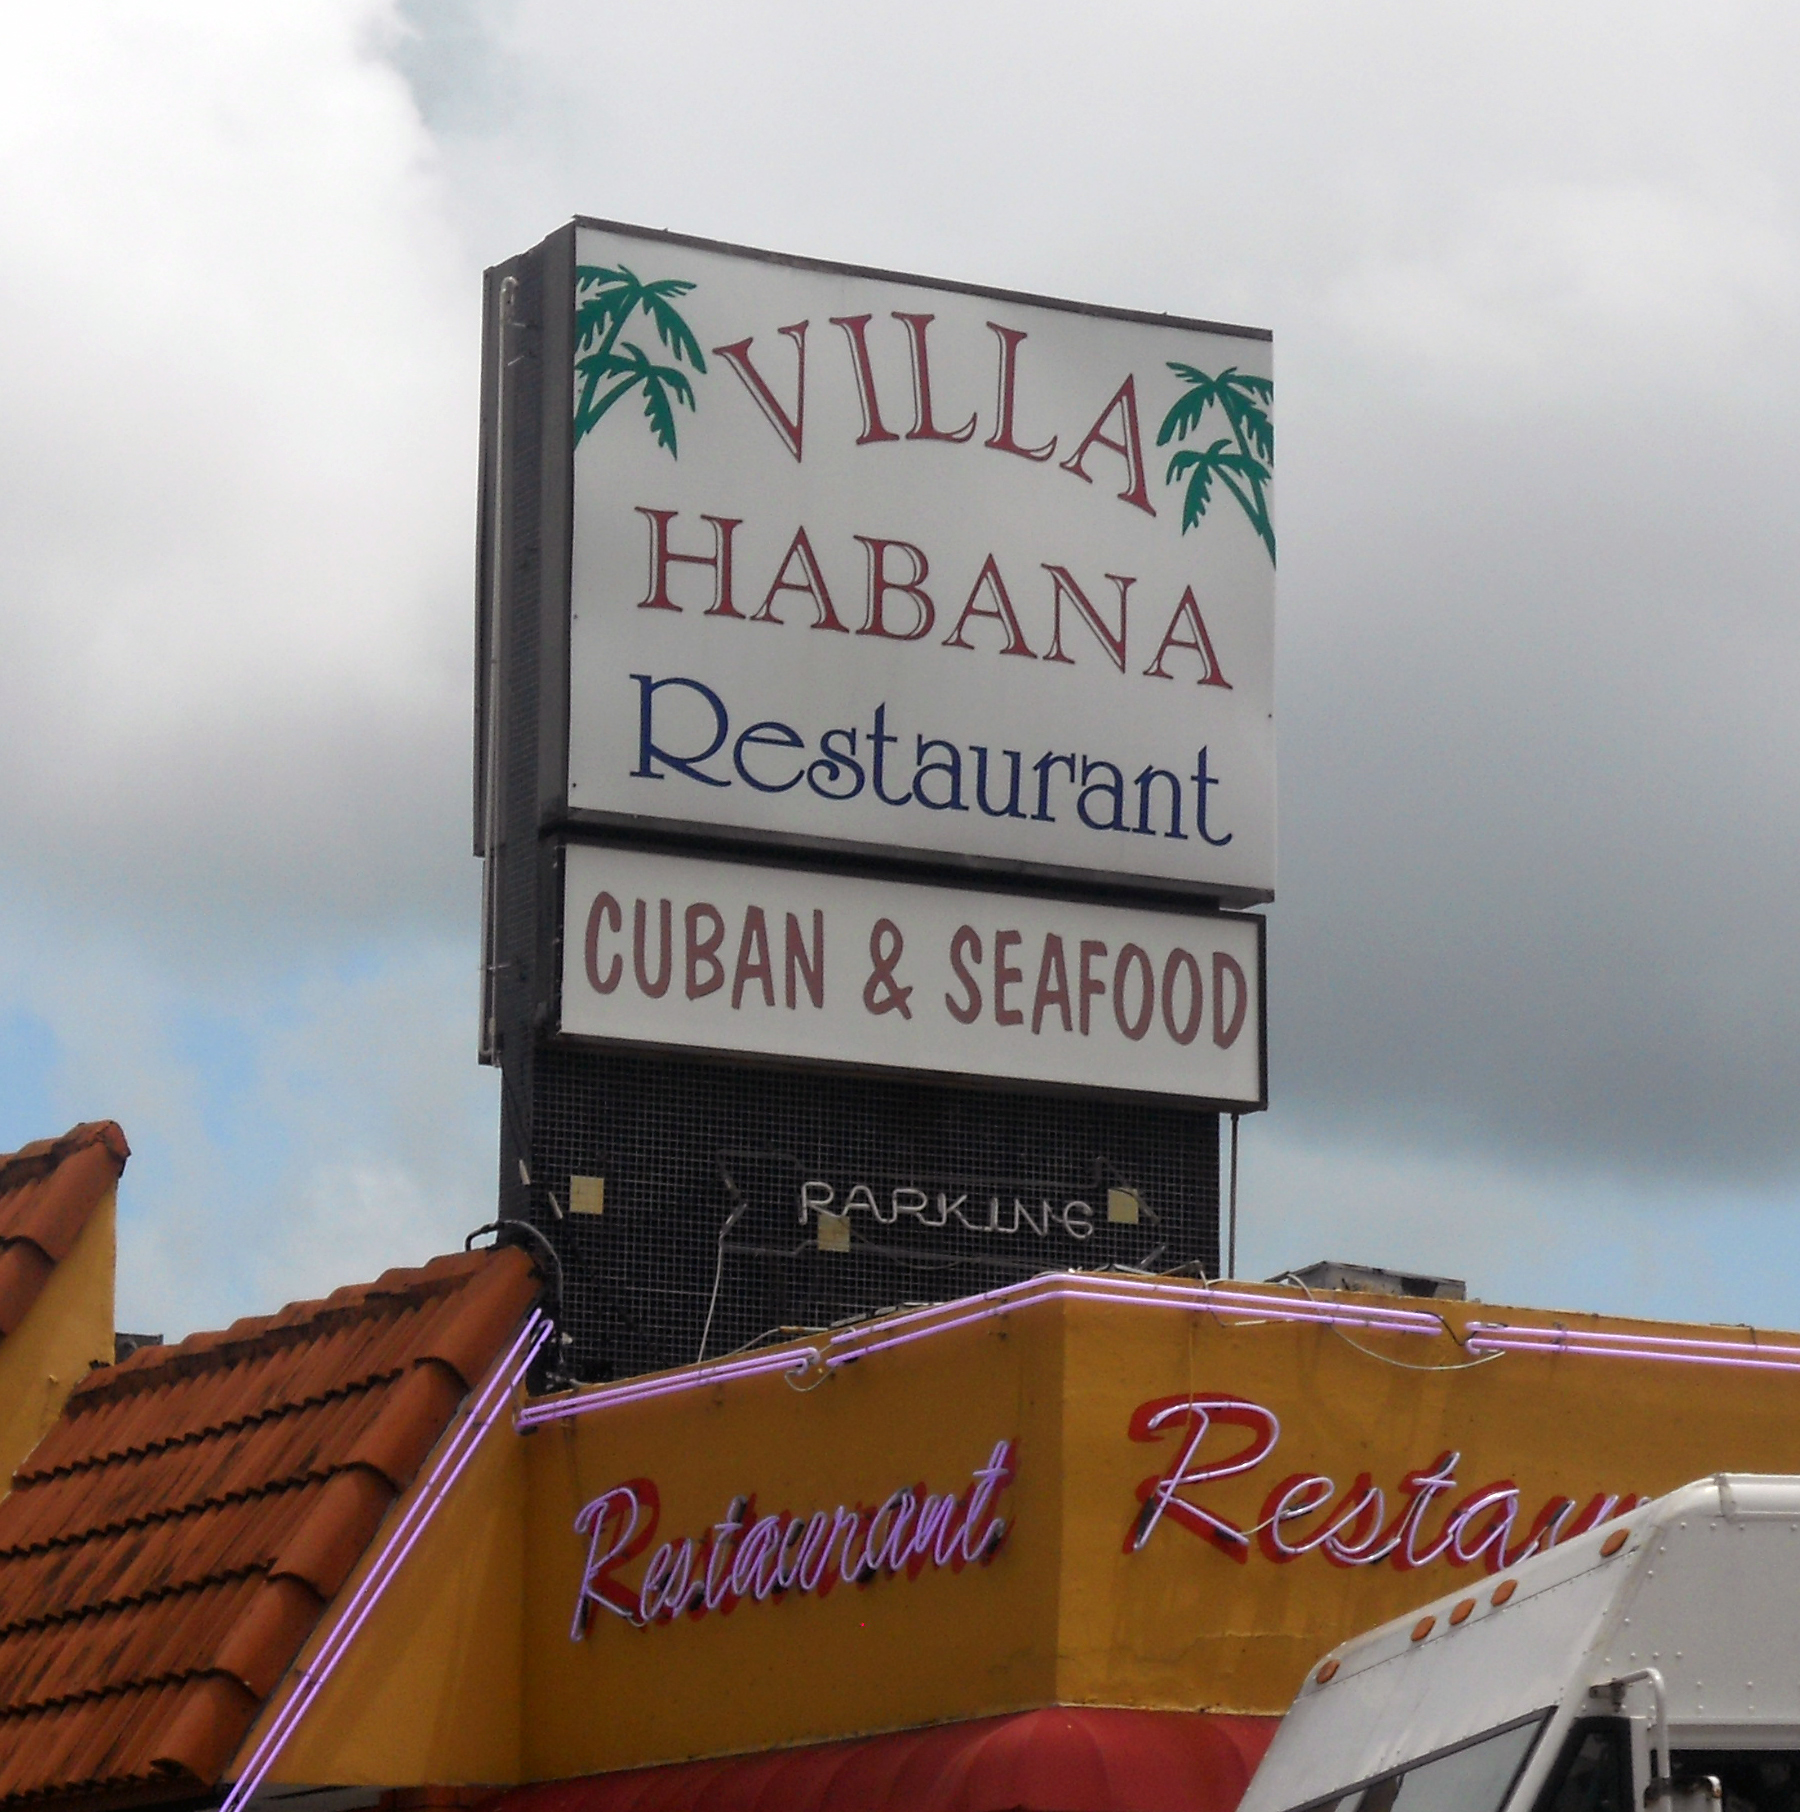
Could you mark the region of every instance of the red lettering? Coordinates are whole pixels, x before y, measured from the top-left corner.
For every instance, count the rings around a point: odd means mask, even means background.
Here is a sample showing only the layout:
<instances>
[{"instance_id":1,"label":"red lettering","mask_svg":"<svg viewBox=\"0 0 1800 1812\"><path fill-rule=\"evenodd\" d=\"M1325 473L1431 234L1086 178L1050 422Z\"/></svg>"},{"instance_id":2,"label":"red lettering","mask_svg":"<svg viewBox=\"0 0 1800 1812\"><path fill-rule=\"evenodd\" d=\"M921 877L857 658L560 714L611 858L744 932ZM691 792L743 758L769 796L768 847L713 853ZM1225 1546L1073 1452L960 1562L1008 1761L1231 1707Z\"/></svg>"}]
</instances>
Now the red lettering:
<instances>
[{"instance_id":1,"label":"red lettering","mask_svg":"<svg viewBox=\"0 0 1800 1812\"><path fill-rule=\"evenodd\" d=\"M667 898L659 900L659 959L656 980L651 982L645 959L646 946L647 902L640 898L634 903L634 937L633 941L634 973L641 992L648 998L661 998L669 988L672 971L672 904Z\"/></svg>"},{"instance_id":2,"label":"red lettering","mask_svg":"<svg viewBox=\"0 0 1800 1812\"><path fill-rule=\"evenodd\" d=\"M1335 1487L1330 1479L1321 1475L1290 1474L1274 1487L1265 1501L1257 1525L1258 1545L1265 1557L1280 1565L1300 1557L1323 1541L1331 1526L1296 1544L1291 1544L1282 1536L1283 1525L1301 1520L1322 1508L1332 1497Z\"/></svg>"},{"instance_id":3,"label":"red lettering","mask_svg":"<svg viewBox=\"0 0 1800 1812\"><path fill-rule=\"evenodd\" d=\"M1104 942L1093 940L1082 940L1079 952L1079 1029L1082 1036L1088 1036L1090 1029L1090 1005L1092 998L1106 994L1107 984L1103 978L1094 977L1090 970L1090 961L1106 958L1108 947Z\"/></svg>"},{"instance_id":4,"label":"red lettering","mask_svg":"<svg viewBox=\"0 0 1800 1812\"><path fill-rule=\"evenodd\" d=\"M725 977L724 967L717 954L722 945L725 933L725 924L717 909L709 903L698 902L688 907L685 914L686 994L689 999L701 998L722 988ZM708 928L703 937L700 927L704 923Z\"/></svg>"},{"instance_id":5,"label":"red lettering","mask_svg":"<svg viewBox=\"0 0 1800 1812\"><path fill-rule=\"evenodd\" d=\"M759 906L751 905L746 912L733 977L731 1003L733 1010L739 1010L745 989L752 981L760 982L765 1004L773 1009L775 1002L773 972L765 914Z\"/></svg>"},{"instance_id":6,"label":"red lettering","mask_svg":"<svg viewBox=\"0 0 1800 1812\"><path fill-rule=\"evenodd\" d=\"M1153 964L1146 951L1134 943L1128 943L1122 949L1116 962L1113 984L1113 1010L1118 1028L1128 1040L1139 1041L1145 1036L1156 1007L1156 982ZM1137 970L1140 999L1136 1013L1128 1020L1124 1006L1127 969Z\"/></svg>"},{"instance_id":7,"label":"red lettering","mask_svg":"<svg viewBox=\"0 0 1800 1812\"><path fill-rule=\"evenodd\" d=\"M633 1623L639 1619L639 1596L612 1576L617 1570L648 1547L659 1521L660 1503L655 1483L640 1477L618 1485L585 1504L575 1519L575 1533L589 1535L587 1555L570 1632L571 1640L583 1640L594 1608L602 1608Z\"/></svg>"},{"instance_id":8,"label":"red lettering","mask_svg":"<svg viewBox=\"0 0 1800 1812\"><path fill-rule=\"evenodd\" d=\"M713 604L704 614L711 616L739 617L732 598L732 535L742 521L705 515L700 518L713 529L714 551L710 556L673 552L669 545L669 525L679 512L638 507L635 511L650 522L650 578L647 596L637 604L639 609L682 610L671 598L668 588L670 566L683 564L709 568L713 574Z\"/></svg>"},{"instance_id":9,"label":"red lettering","mask_svg":"<svg viewBox=\"0 0 1800 1812\"><path fill-rule=\"evenodd\" d=\"M1615 1516L1625 1514L1641 1501L1635 1494L1623 1497L1607 1494L1596 1494L1583 1509L1560 1539L1573 1539Z\"/></svg>"},{"instance_id":10,"label":"red lettering","mask_svg":"<svg viewBox=\"0 0 1800 1812\"><path fill-rule=\"evenodd\" d=\"M1488 1572L1493 1573L1515 1566L1525 1559L1554 1545L1563 1538L1564 1526L1575 1513L1574 1500L1564 1497L1553 1497L1541 1509L1520 1546L1515 1550L1509 1549L1503 1539L1488 1550L1485 1566Z\"/></svg>"},{"instance_id":11,"label":"red lettering","mask_svg":"<svg viewBox=\"0 0 1800 1812\"><path fill-rule=\"evenodd\" d=\"M1119 600L1118 626L1116 632L1107 625L1067 568L1045 563L1045 569L1053 579L1053 637L1050 649L1044 658L1048 661L1074 665L1073 658L1064 653L1062 638L1062 608L1065 598L1071 603L1119 671L1125 668L1127 624L1127 592L1136 581L1134 577L1109 574L1105 575L1118 588Z\"/></svg>"},{"instance_id":12,"label":"red lettering","mask_svg":"<svg viewBox=\"0 0 1800 1812\"><path fill-rule=\"evenodd\" d=\"M1190 585L1185 588L1150 666L1144 669L1145 676L1173 678L1163 665L1166 654L1175 649L1186 649L1197 653L1201 658L1203 671L1196 684L1234 690L1224 676ZM1186 637L1178 636L1177 632L1185 624L1193 633Z\"/></svg>"},{"instance_id":13,"label":"red lettering","mask_svg":"<svg viewBox=\"0 0 1800 1812\"><path fill-rule=\"evenodd\" d=\"M1279 1440L1280 1423L1272 1411L1246 1400L1227 1397L1174 1397L1150 1400L1132 1414L1128 1432L1133 1441L1159 1442L1167 1431L1188 1427L1193 1431L1165 1472L1142 1480L1136 1491L1141 1507L1124 1544L1127 1553L1141 1550L1165 1515L1241 1563L1248 1558L1250 1539L1238 1525L1179 1495L1183 1488L1251 1471L1267 1457ZM1250 1430L1250 1440L1239 1450L1203 1466L1195 1466L1196 1455L1214 1423Z\"/></svg>"},{"instance_id":14,"label":"red lettering","mask_svg":"<svg viewBox=\"0 0 1800 1812\"><path fill-rule=\"evenodd\" d=\"M933 601L922 588L930 567L923 551L909 542L855 536L866 550L868 565L868 596L866 621L856 633L906 641L918 640L929 632L936 617ZM912 600L916 619L909 630L898 631L888 627L885 616L886 597L891 591L905 594ZM905 550L913 569L910 578L903 580L891 577L886 569L889 549Z\"/></svg>"},{"instance_id":15,"label":"red lettering","mask_svg":"<svg viewBox=\"0 0 1800 1812\"><path fill-rule=\"evenodd\" d=\"M1236 1041L1246 1017L1248 1001L1247 981L1241 966L1228 953L1215 951L1213 955L1213 1041L1218 1048L1227 1049ZM1233 1007L1228 1019L1224 1012L1225 981L1228 976L1233 983Z\"/></svg>"},{"instance_id":16,"label":"red lettering","mask_svg":"<svg viewBox=\"0 0 1800 1812\"><path fill-rule=\"evenodd\" d=\"M1034 1036L1039 1035L1046 1010L1054 1006L1059 1012L1064 1032L1072 1030L1070 992L1064 956L1063 939L1055 934L1047 934L1044 941L1032 1012L1031 1029Z\"/></svg>"},{"instance_id":17,"label":"red lettering","mask_svg":"<svg viewBox=\"0 0 1800 1812\"><path fill-rule=\"evenodd\" d=\"M992 1558L1005 1534L1007 1526L1003 1519L990 1515L992 1502L1014 1477L1013 1448L1009 1441L996 1444L985 1466L977 1468L964 1520L961 1544L961 1558L967 1562L986 1561Z\"/></svg>"},{"instance_id":18,"label":"red lettering","mask_svg":"<svg viewBox=\"0 0 1800 1812\"><path fill-rule=\"evenodd\" d=\"M1484 1487L1466 1497L1452 1514L1449 1526L1451 1534L1447 1557L1453 1566L1466 1566L1483 1557L1504 1550L1519 1509L1519 1490L1510 1480L1503 1480Z\"/></svg>"},{"instance_id":19,"label":"red lettering","mask_svg":"<svg viewBox=\"0 0 1800 1812\"><path fill-rule=\"evenodd\" d=\"M1379 1536L1385 1512L1385 1494L1373 1485L1370 1474L1362 1473L1357 1477L1334 1512L1327 1532L1321 1546L1330 1564L1345 1567L1367 1564L1377 1557L1373 1551Z\"/></svg>"},{"instance_id":20,"label":"red lettering","mask_svg":"<svg viewBox=\"0 0 1800 1812\"><path fill-rule=\"evenodd\" d=\"M1392 1565L1400 1571L1416 1570L1439 1558L1448 1548L1453 1531L1449 1518L1439 1538L1421 1553L1417 1545L1425 1515L1432 1499L1454 1488L1456 1467L1461 1456L1453 1450L1447 1450L1438 1456L1432 1467L1409 1473L1401 1481L1401 1493L1411 1500L1393 1530Z\"/></svg>"},{"instance_id":21,"label":"red lettering","mask_svg":"<svg viewBox=\"0 0 1800 1812\"><path fill-rule=\"evenodd\" d=\"M1173 1041L1184 1047L1192 1043L1197 1034L1203 1011L1203 990L1199 965L1191 953L1178 947L1172 950L1165 963L1161 992L1162 1015L1165 1027ZM1185 970L1188 1000L1186 1016L1178 1020L1175 1007L1178 978Z\"/></svg>"},{"instance_id":22,"label":"red lettering","mask_svg":"<svg viewBox=\"0 0 1800 1812\"><path fill-rule=\"evenodd\" d=\"M729 1611L732 1605L730 1589L730 1573L733 1545L753 1518L754 1498L739 1497L732 1502L723 1521L713 1526L707 1539L706 1560L700 1607L707 1611Z\"/></svg>"},{"instance_id":23,"label":"red lettering","mask_svg":"<svg viewBox=\"0 0 1800 1812\"><path fill-rule=\"evenodd\" d=\"M1035 658L1025 639L993 554L989 553L951 634L942 645L973 650L974 645L965 639L965 628L973 618L982 618L1001 622L1007 638L1002 654ZM985 586L994 601L989 608L977 609L977 602Z\"/></svg>"},{"instance_id":24,"label":"red lettering","mask_svg":"<svg viewBox=\"0 0 1800 1812\"><path fill-rule=\"evenodd\" d=\"M795 343L797 358L796 399L791 417L749 359L752 338L712 349L716 355L726 360L796 462L802 459L805 404L805 336L809 323L805 321L779 328L778 332Z\"/></svg>"},{"instance_id":25,"label":"red lettering","mask_svg":"<svg viewBox=\"0 0 1800 1812\"><path fill-rule=\"evenodd\" d=\"M657 1487L647 1479L628 1480L591 1501L576 1519L576 1533L588 1537L588 1557L577 1596L571 1638L582 1640L596 1604L643 1627L665 1627L675 1615L729 1614L739 1602L763 1602L790 1590L823 1598L840 1582L868 1587L886 1579L916 1579L928 1568L955 1571L990 1560L1003 1544L1010 1526L999 1505L1017 1473L1013 1442L999 1441L959 1495L931 1493L923 1481L895 1490L873 1511L861 1503L805 1515L786 1511L757 1516L755 1497L738 1497L699 1543L690 1537L666 1542L651 1555L636 1593L613 1575L651 1544L658 1514Z\"/></svg>"},{"instance_id":26,"label":"red lettering","mask_svg":"<svg viewBox=\"0 0 1800 1812\"><path fill-rule=\"evenodd\" d=\"M803 937L798 916L790 912L785 917L785 1005L792 1011L797 1005L797 978L804 986L813 1008L822 1009L824 1004L824 912L814 908L812 915L812 936L810 953Z\"/></svg>"},{"instance_id":27,"label":"red lettering","mask_svg":"<svg viewBox=\"0 0 1800 1812\"><path fill-rule=\"evenodd\" d=\"M950 950L950 961L957 978L966 992L966 1000L960 1004L947 992L945 996L946 1008L957 1021L964 1025L972 1024L979 1016L982 1008L981 990L968 965L969 959L978 965L983 959L982 939L972 926L965 924L958 928L952 939Z\"/></svg>"},{"instance_id":28,"label":"red lettering","mask_svg":"<svg viewBox=\"0 0 1800 1812\"><path fill-rule=\"evenodd\" d=\"M1008 950L1022 944L1022 934L1015 929L996 930L994 944L995 985L994 989L995 1021L1001 1025L1019 1025L1023 1020L1022 1010L1008 1007L1006 1003L1006 991L1009 986L1023 980L1023 970L1006 965L1005 956Z\"/></svg>"},{"instance_id":29,"label":"red lettering","mask_svg":"<svg viewBox=\"0 0 1800 1812\"><path fill-rule=\"evenodd\" d=\"M850 346L853 370L863 422L863 430L855 444L859 445L898 440L899 436L886 428L880 415L867 339L867 329L871 316L865 314L851 317L831 317L831 322L843 329Z\"/></svg>"},{"instance_id":30,"label":"red lettering","mask_svg":"<svg viewBox=\"0 0 1800 1812\"><path fill-rule=\"evenodd\" d=\"M1284 1476L1268 1493L1251 1531L1194 1500L1191 1487L1251 1470L1272 1453L1280 1434L1274 1412L1236 1398L1153 1398L1137 1407L1127 1424L1131 1440L1156 1441L1174 1429L1188 1429L1188 1438L1165 1472L1137 1485L1139 1509L1124 1542L1128 1554L1142 1548L1164 1516L1242 1562L1253 1545L1264 1558L1281 1565L1316 1551L1338 1567L1368 1566L1385 1560L1406 1572L1443 1560L1460 1568L1481 1561L1490 1573L1509 1567L1638 1504L1639 1498L1597 1494L1575 1519L1573 1500L1555 1496L1543 1507L1523 1544L1508 1547L1519 1513L1520 1487L1506 1478L1468 1493L1449 1510L1435 1539L1424 1537L1425 1520L1433 1503L1453 1490L1460 1454L1448 1450L1401 1480L1396 1515L1383 1527L1386 1498L1364 1471L1333 1504L1334 1482L1322 1473L1296 1472ZM1204 1456L1202 1448L1212 1423L1234 1423L1255 1431L1249 1444L1228 1456ZM1310 1534L1299 1535L1296 1526L1315 1518Z\"/></svg>"},{"instance_id":31,"label":"red lettering","mask_svg":"<svg viewBox=\"0 0 1800 1812\"><path fill-rule=\"evenodd\" d=\"M995 434L983 444L989 448L1009 452L1035 462L1047 460L1053 456L1058 442L1054 434L1046 444L1034 448L1023 447L1015 438L1016 375L1018 346L1028 337L1023 330L1009 329L989 321L988 325L999 341L999 351Z\"/></svg>"},{"instance_id":32,"label":"red lettering","mask_svg":"<svg viewBox=\"0 0 1800 1812\"><path fill-rule=\"evenodd\" d=\"M936 317L930 314L912 314L894 311L894 318L902 322L908 330L911 355L915 418L914 426L905 437L909 440L932 440L962 444L972 438L977 426L977 418L973 413L962 429L947 432L937 428L934 421L926 333L928 326Z\"/></svg>"},{"instance_id":33,"label":"red lettering","mask_svg":"<svg viewBox=\"0 0 1800 1812\"><path fill-rule=\"evenodd\" d=\"M781 625L782 621L774 612L775 600L780 592L795 592L812 599L815 619L810 627L848 633L846 626L837 615L823 573L805 530L802 525L797 530L760 607L750 620ZM789 572L798 562L800 577L790 579Z\"/></svg>"},{"instance_id":34,"label":"red lettering","mask_svg":"<svg viewBox=\"0 0 1800 1812\"><path fill-rule=\"evenodd\" d=\"M1129 374L1095 422L1073 456L1060 467L1089 483L1094 482L1082 465L1089 448L1100 446L1117 453L1126 461L1127 484L1118 494L1119 498L1153 516L1157 514L1149 499L1136 401L1134 377ZM1103 430L1116 414L1120 419L1119 438L1110 437Z\"/></svg>"},{"instance_id":35,"label":"red lettering","mask_svg":"<svg viewBox=\"0 0 1800 1812\"><path fill-rule=\"evenodd\" d=\"M618 901L608 892L601 892L594 901L587 919L585 943L585 968L590 987L598 994L610 994L618 987L622 972L622 957L615 952L604 980L600 974L598 944L603 918L607 921L606 928L616 934L622 928L622 914Z\"/></svg>"}]
</instances>

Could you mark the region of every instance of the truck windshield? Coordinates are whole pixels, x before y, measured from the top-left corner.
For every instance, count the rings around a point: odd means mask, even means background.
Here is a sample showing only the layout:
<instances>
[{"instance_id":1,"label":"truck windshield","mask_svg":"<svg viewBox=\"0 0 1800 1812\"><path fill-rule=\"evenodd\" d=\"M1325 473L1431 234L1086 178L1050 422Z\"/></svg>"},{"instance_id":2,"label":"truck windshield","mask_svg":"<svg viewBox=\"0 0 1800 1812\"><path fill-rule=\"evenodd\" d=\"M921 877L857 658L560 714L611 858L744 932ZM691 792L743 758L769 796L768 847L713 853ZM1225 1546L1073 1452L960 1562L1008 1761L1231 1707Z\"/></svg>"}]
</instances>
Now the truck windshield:
<instances>
[{"instance_id":1,"label":"truck windshield","mask_svg":"<svg viewBox=\"0 0 1800 1812\"><path fill-rule=\"evenodd\" d=\"M1333 1797L1312 1803L1297 1812L1500 1812L1550 1713L1545 1711L1485 1733L1449 1749L1431 1754Z\"/></svg>"}]
</instances>

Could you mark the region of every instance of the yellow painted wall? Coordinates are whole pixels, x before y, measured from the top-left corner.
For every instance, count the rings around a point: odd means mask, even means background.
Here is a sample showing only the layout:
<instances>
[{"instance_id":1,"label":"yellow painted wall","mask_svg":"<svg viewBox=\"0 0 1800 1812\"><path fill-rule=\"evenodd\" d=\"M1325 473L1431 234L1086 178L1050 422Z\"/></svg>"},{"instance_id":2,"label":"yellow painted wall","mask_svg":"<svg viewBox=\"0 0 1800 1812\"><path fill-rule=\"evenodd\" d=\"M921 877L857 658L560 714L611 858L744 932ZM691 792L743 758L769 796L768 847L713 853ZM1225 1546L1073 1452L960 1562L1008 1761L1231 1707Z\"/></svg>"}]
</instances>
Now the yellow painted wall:
<instances>
[{"instance_id":1,"label":"yellow painted wall","mask_svg":"<svg viewBox=\"0 0 1800 1812\"><path fill-rule=\"evenodd\" d=\"M1295 1473L1332 1477L1340 1493L1363 1471L1386 1493L1389 1518L1402 1476L1457 1451L1456 1488L1433 1499L1420 1547L1428 1550L1454 1505L1485 1484L1517 1483L1523 1512L1514 1540L1521 1544L1538 1509L1558 1494L1585 1506L1596 1492L1653 1496L1713 1470L1800 1471L1800 1377L1578 1356L1511 1355L1471 1366L1454 1341L1290 1325L1228 1328L1210 1317L1081 1305L1070 1307L1066 1369L1067 1448L1080 1459L1065 1475L1059 1698L1061 1702L1284 1711L1311 1660L1340 1641L1485 1573L1485 1559L1461 1570L1443 1559L1421 1570L1333 1565L1320 1551L1278 1563L1256 1548L1241 1562L1165 1518L1138 1554L1122 1551L1139 1482L1164 1472L1179 1436L1151 1445L1126 1438L1131 1408L1148 1398L1177 1393L1245 1396L1277 1413L1279 1443L1256 1470L1185 1494L1248 1530L1266 1515L1271 1488ZM1443 1305L1455 1327L1474 1317L1546 1324L1552 1317L1471 1305ZM1197 1458L1228 1454L1249 1437L1215 1428ZM1650 1329L1657 1325L1568 1316L1571 1325ZM1329 1510L1288 1529L1291 1543L1323 1528Z\"/></svg>"},{"instance_id":2,"label":"yellow painted wall","mask_svg":"<svg viewBox=\"0 0 1800 1812\"><path fill-rule=\"evenodd\" d=\"M7 1482L59 1415L69 1393L96 1364L113 1363L116 1192L111 1192L94 1208L69 1253L51 1271L41 1292L18 1327L0 1343L0 1478Z\"/></svg>"},{"instance_id":3,"label":"yellow painted wall","mask_svg":"<svg viewBox=\"0 0 1800 1812\"><path fill-rule=\"evenodd\" d=\"M1055 1703L1282 1711L1311 1660L1338 1641L1484 1572L1440 1559L1420 1569L1334 1565L1317 1551L1283 1562L1254 1542L1238 1560L1168 1516L1139 1551L1127 1551L1143 1482L1161 1476L1186 1438L1130 1439L1132 1412L1150 1400L1237 1396L1279 1419L1279 1439L1254 1470L1182 1489L1182 1499L1250 1530L1292 1474L1326 1476L1341 1493L1363 1472L1383 1491L1386 1519L1405 1503L1401 1478L1456 1452L1455 1480L1420 1521L1427 1547L1475 1488L1510 1481L1521 1497L1515 1543L1548 1499L1656 1493L1720 1468L1800 1472L1800 1373L1728 1372L1631 1360L1516 1354L1474 1365L1452 1334L1401 1337L1281 1323L1227 1325L1209 1314L1086 1300L1045 1302L865 1358L797 1388L776 1374L609 1408L523 1434L500 1428L279 1771L284 1781L410 1783L559 1777L848 1736ZM991 1563L783 1597L646 1628L597 1612L579 1643L569 1633L588 1544L573 1528L579 1507L626 1480L653 1479L660 1502L656 1535L619 1575L635 1591L656 1543L705 1533L738 1494L754 1494L758 1514L875 1505L900 1486L958 1491L999 1440L1017 1442L1017 1476L998 1506L1011 1528ZM1669 1332L1653 1325L1445 1304L1452 1331L1473 1317ZM1196 1451L1196 1465L1230 1456L1248 1437L1215 1425ZM1318 1517L1287 1527L1294 1542L1323 1525Z\"/></svg>"},{"instance_id":4,"label":"yellow painted wall","mask_svg":"<svg viewBox=\"0 0 1800 1812\"><path fill-rule=\"evenodd\" d=\"M1044 1704L1055 1698L1057 1528L1061 1466L1061 1354L1051 1307L983 1328L968 1328L840 1370L806 1392L770 1376L541 1429L529 1437L526 1777L541 1778L907 1726ZM619 1480L650 1473L661 1491L661 1537L704 1534L738 1493L755 1493L759 1512L829 1510L841 1503L876 1506L894 1490L923 1482L934 1492L959 1491L1002 1439L1018 1442L1019 1475L1000 1507L1013 1521L1007 1543L988 1564L759 1603L741 1602L729 1614L641 1629L599 1614L580 1644L568 1635L585 1546L572 1531L579 1507Z\"/></svg>"}]
</instances>

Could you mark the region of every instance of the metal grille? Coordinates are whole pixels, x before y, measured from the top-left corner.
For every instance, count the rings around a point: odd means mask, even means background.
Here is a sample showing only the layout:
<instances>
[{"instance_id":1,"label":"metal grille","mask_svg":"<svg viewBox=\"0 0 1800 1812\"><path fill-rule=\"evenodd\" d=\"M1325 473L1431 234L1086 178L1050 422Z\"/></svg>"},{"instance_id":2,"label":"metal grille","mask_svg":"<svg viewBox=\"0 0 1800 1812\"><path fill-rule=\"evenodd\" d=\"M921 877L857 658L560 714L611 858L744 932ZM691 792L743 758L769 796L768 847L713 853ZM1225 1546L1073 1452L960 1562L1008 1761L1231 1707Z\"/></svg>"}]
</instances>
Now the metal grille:
<instances>
[{"instance_id":1,"label":"metal grille","mask_svg":"<svg viewBox=\"0 0 1800 1812\"><path fill-rule=\"evenodd\" d=\"M531 1219L556 1245L564 1267L565 1364L584 1380L626 1376L732 1352L785 1329L817 1328L899 1303L949 1300L1054 1268L1218 1269L1218 1116L1171 1106L1015 1093L824 1072L803 1072L543 1045L535 1052Z\"/></svg>"}]
</instances>

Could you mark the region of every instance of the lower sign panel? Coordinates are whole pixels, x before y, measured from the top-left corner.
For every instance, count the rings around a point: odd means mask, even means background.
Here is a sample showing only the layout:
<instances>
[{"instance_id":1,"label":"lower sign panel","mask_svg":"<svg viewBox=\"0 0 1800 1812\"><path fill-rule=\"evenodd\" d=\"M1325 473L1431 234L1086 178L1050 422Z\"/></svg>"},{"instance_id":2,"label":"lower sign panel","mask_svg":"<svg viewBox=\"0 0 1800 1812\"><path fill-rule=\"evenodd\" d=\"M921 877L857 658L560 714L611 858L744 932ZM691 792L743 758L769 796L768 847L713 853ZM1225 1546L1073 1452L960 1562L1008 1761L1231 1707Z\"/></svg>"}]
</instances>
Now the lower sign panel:
<instances>
[{"instance_id":1,"label":"lower sign panel","mask_svg":"<svg viewBox=\"0 0 1800 1812\"><path fill-rule=\"evenodd\" d=\"M1265 1101L1262 920L1254 915L1185 913L772 868L579 844L566 849L561 1031L568 1035L647 1045L808 1059L886 1069L1172 1096L1227 1108L1259 1108Z\"/></svg>"}]
</instances>

